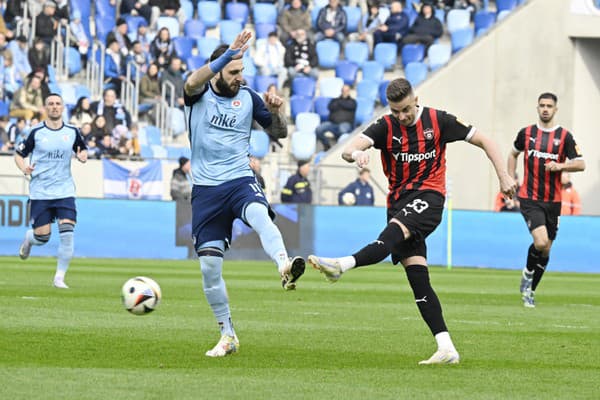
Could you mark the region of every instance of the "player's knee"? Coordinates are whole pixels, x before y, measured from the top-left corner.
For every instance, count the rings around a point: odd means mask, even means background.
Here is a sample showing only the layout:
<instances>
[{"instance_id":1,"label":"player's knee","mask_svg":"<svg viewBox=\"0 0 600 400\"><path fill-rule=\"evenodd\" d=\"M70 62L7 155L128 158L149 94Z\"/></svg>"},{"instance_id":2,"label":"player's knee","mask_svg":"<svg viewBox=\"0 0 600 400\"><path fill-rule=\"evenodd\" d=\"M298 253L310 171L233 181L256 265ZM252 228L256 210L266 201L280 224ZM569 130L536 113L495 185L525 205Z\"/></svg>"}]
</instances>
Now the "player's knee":
<instances>
[{"instance_id":1,"label":"player's knee","mask_svg":"<svg viewBox=\"0 0 600 400\"><path fill-rule=\"evenodd\" d=\"M378 241L382 242L389 252L405 240L404 233L401 226L394 222L388 224L378 237Z\"/></svg>"},{"instance_id":2,"label":"player's knee","mask_svg":"<svg viewBox=\"0 0 600 400\"><path fill-rule=\"evenodd\" d=\"M198 257L205 257L203 256L212 257L218 257L222 258L224 257L224 253L221 249L214 247L205 247L197 250L197 253Z\"/></svg>"},{"instance_id":3,"label":"player's knee","mask_svg":"<svg viewBox=\"0 0 600 400\"><path fill-rule=\"evenodd\" d=\"M59 233L72 233L74 230L74 224L69 222L62 222L64 223L59 223L58 229L59 227Z\"/></svg>"},{"instance_id":4,"label":"player's knee","mask_svg":"<svg viewBox=\"0 0 600 400\"><path fill-rule=\"evenodd\" d=\"M546 237L547 238L539 238L535 240L534 241L534 245L535 249L539 251L542 255L546 254L550 251L551 243L550 239Z\"/></svg>"},{"instance_id":5,"label":"player's knee","mask_svg":"<svg viewBox=\"0 0 600 400\"><path fill-rule=\"evenodd\" d=\"M34 238L42 244L43 244L47 243L50 239L51 235L50 233L46 234L35 234L34 232Z\"/></svg>"}]
</instances>

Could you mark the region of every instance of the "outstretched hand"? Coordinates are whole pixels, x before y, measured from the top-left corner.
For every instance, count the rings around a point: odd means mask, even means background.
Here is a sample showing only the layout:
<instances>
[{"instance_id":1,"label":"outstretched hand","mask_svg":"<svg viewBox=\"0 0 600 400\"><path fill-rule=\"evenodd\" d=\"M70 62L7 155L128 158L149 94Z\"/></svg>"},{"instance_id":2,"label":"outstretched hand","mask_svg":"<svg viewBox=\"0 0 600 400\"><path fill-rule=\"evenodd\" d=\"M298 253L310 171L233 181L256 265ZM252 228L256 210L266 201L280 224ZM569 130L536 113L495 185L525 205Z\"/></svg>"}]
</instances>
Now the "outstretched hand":
<instances>
[{"instance_id":1,"label":"outstretched hand","mask_svg":"<svg viewBox=\"0 0 600 400\"><path fill-rule=\"evenodd\" d=\"M500 190L507 198L512 199L515 195L517 191L518 185L516 181L507 173L500 176Z\"/></svg>"},{"instance_id":2,"label":"outstretched hand","mask_svg":"<svg viewBox=\"0 0 600 400\"><path fill-rule=\"evenodd\" d=\"M82 150L78 145L76 155L77 160L83 163L85 163L86 162L88 158L88 154L86 149Z\"/></svg>"},{"instance_id":3,"label":"outstretched hand","mask_svg":"<svg viewBox=\"0 0 600 400\"><path fill-rule=\"evenodd\" d=\"M249 47L249 41L252 36L252 32L249 30L244 30L239 33L229 48L235 51L240 51L236 55L231 58L233 59L238 59L242 57L244 53Z\"/></svg>"},{"instance_id":4,"label":"outstretched hand","mask_svg":"<svg viewBox=\"0 0 600 400\"><path fill-rule=\"evenodd\" d=\"M265 92L264 95L264 100L270 112L278 112L283 103L283 99L277 95Z\"/></svg>"}]
</instances>

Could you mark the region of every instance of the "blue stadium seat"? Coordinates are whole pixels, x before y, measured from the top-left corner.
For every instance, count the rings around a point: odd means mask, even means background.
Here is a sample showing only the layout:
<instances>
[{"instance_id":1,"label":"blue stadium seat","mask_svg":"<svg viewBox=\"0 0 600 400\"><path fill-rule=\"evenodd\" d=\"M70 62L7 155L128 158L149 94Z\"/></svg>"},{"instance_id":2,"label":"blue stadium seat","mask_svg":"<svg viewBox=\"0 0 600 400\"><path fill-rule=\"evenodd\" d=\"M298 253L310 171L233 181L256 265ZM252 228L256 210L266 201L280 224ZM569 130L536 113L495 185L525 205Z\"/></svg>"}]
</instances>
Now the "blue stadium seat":
<instances>
[{"instance_id":1,"label":"blue stadium seat","mask_svg":"<svg viewBox=\"0 0 600 400\"><path fill-rule=\"evenodd\" d=\"M311 77L307 77L299 76L292 79L291 92L292 95L299 95L307 97L314 97L316 89L316 80Z\"/></svg>"},{"instance_id":2,"label":"blue stadium seat","mask_svg":"<svg viewBox=\"0 0 600 400\"><path fill-rule=\"evenodd\" d=\"M170 34L171 39L180 36L180 30L179 21L175 17L163 16L159 16L156 22L157 31L164 27L168 29Z\"/></svg>"},{"instance_id":3,"label":"blue stadium seat","mask_svg":"<svg viewBox=\"0 0 600 400\"><path fill-rule=\"evenodd\" d=\"M429 67L432 72L447 64L450 59L452 51L450 46L445 44L433 44L428 48L427 55L428 55Z\"/></svg>"},{"instance_id":4,"label":"blue stadium seat","mask_svg":"<svg viewBox=\"0 0 600 400\"><path fill-rule=\"evenodd\" d=\"M207 60L207 59L199 55L195 55L188 58L187 57L186 63L188 71L193 71L200 68L206 64Z\"/></svg>"},{"instance_id":5,"label":"blue stadium seat","mask_svg":"<svg viewBox=\"0 0 600 400\"><path fill-rule=\"evenodd\" d=\"M256 3L253 8L253 22L256 24L264 23L273 24L277 24L277 20L278 14L277 8L274 4L268 3Z\"/></svg>"},{"instance_id":6,"label":"blue stadium seat","mask_svg":"<svg viewBox=\"0 0 600 400\"><path fill-rule=\"evenodd\" d=\"M404 71L406 79L410 82L413 87L416 86L425 80L428 72L428 68L426 64L422 62L411 62L406 65Z\"/></svg>"},{"instance_id":7,"label":"blue stadium seat","mask_svg":"<svg viewBox=\"0 0 600 400\"><path fill-rule=\"evenodd\" d=\"M372 80L368 79L364 79L357 84L356 92L356 96L358 97L372 99L375 101L378 97L379 87L379 82Z\"/></svg>"},{"instance_id":8,"label":"blue stadium seat","mask_svg":"<svg viewBox=\"0 0 600 400\"><path fill-rule=\"evenodd\" d=\"M146 20L141 16L126 15L125 19L128 27L128 33L137 33L137 28L138 30L139 25L144 24L148 25L147 24Z\"/></svg>"},{"instance_id":9,"label":"blue stadium seat","mask_svg":"<svg viewBox=\"0 0 600 400\"><path fill-rule=\"evenodd\" d=\"M191 0L181 0L180 2L182 11L185 16L185 21L190 20L193 18L194 12L194 2L193 4Z\"/></svg>"},{"instance_id":10,"label":"blue stadium seat","mask_svg":"<svg viewBox=\"0 0 600 400\"><path fill-rule=\"evenodd\" d=\"M496 18L496 14L492 12L481 11L474 14L474 24L476 35L479 36L487 31L491 27L494 25Z\"/></svg>"},{"instance_id":11,"label":"blue stadium seat","mask_svg":"<svg viewBox=\"0 0 600 400\"><path fill-rule=\"evenodd\" d=\"M358 74L359 66L353 62L342 60L337 63L335 67L335 76L341 78L344 82L344 83L354 87Z\"/></svg>"},{"instance_id":12,"label":"blue stadium seat","mask_svg":"<svg viewBox=\"0 0 600 400\"><path fill-rule=\"evenodd\" d=\"M154 158L154 153L153 155L152 147L149 145L141 145L140 148L140 156L145 159Z\"/></svg>"},{"instance_id":13,"label":"blue stadium seat","mask_svg":"<svg viewBox=\"0 0 600 400\"><path fill-rule=\"evenodd\" d=\"M109 32L111 32L115 26L115 21L114 17L102 17L97 15L95 19L96 33L96 38L102 42L103 44L106 43L106 38Z\"/></svg>"},{"instance_id":14,"label":"blue stadium seat","mask_svg":"<svg viewBox=\"0 0 600 400\"><path fill-rule=\"evenodd\" d=\"M115 21L116 12L116 8L115 6L110 4L110 0L97 0L95 1L96 5L96 15L98 16L104 17L111 18ZM89 3L88 6L89 8Z\"/></svg>"},{"instance_id":15,"label":"blue stadium seat","mask_svg":"<svg viewBox=\"0 0 600 400\"><path fill-rule=\"evenodd\" d=\"M509 10L503 10L497 13L497 20L498 22L501 21L509 15L513 11Z\"/></svg>"},{"instance_id":16,"label":"blue stadium seat","mask_svg":"<svg viewBox=\"0 0 600 400\"><path fill-rule=\"evenodd\" d=\"M81 56L78 50L72 47L66 47L65 58L66 64L68 67L68 76L72 76L80 72L82 68Z\"/></svg>"},{"instance_id":17,"label":"blue stadium seat","mask_svg":"<svg viewBox=\"0 0 600 400\"><path fill-rule=\"evenodd\" d=\"M356 6L343 6L344 11L346 12L347 18L346 33L350 33L357 32L362 16L360 7Z\"/></svg>"},{"instance_id":18,"label":"blue stadium seat","mask_svg":"<svg viewBox=\"0 0 600 400\"><path fill-rule=\"evenodd\" d=\"M368 79L379 82L383 80L385 70L382 64L376 61L368 61L363 64L362 69L362 79Z\"/></svg>"},{"instance_id":19,"label":"blue stadium seat","mask_svg":"<svg viewBox=\"0 0 600 400\"><path fill-rule=\"evenodd\" d=\"M266 92L268 87L272 84L274 84L278 87L278 80L277 76L256 75L254 79L254 83L253 87L257 92L262 93Z\"/></svg>"},{"instance_id":20,"label":"blue stadium seat","mask_svg":"<svg viewBox=\"0 0 600 400\"><path fill-rule=\"evenodd\" d=\"M277 24L261 23L259 24L255 24L254 29L255 27L256 37L257 39L261 39L268 38L269 33L276 31L277 31Z\"/></svg>"},{"instance_id":21,"label":"blue stadium seat","mask_svg":"<svg viewBox=\"0 0 600 400\"><path fill-rule=\"evenodd\" d=\"M342 90L344 83L341 78L333 77L329 77L327 78L321 78L319 81L319 96L335 98L341 96Z\"/></svg>"},{"instance_id":22,"label":"blue stadium seat","mask_svg":"<svg viewBox=\"0 0 600 400\"><path fill-rule=\"evenodd\" d=\"M161 133L158 127L152 125L148 125L144 128L147 142L148 145L161 145L162 142Z\"/></svg>"},{"instance_id":23,"label":"blue stadium seat","mask_svg":"<svg viewBox=\"0 0 600 400\"><path fill-rule=\"evenodd\" d=\"M319 115L322 122L327 121L328 121L329 115L329 111L328 106L332 98L330 97L319 96L314 99L314 111Z\"/></svg>"},{"instance_id":24,"label":"blue stadium seat","mask_svg":"<svg viewBox=\"0 0 600 400\"><path fill-rule=\"evenodd\" d=\"M249 52L246 52L242 58L244 68L243 75L246 80L250 86L254 88L254 78L257 74L257 69L251 56Z\"/></svg>"},{"instance_id":25,"label":"blue stadium seat","mask_svg":"<svg viewBox=\"0 0 600 400\"><path fill-rule=\"evenodd\" d=\"M388 85L390 81L386 80L379 83L379 100L382 106L387 106L388 104L387 98L386 95L386 90Z\"/></svg>"},{"instance_id":26,"label":"blue stadium seat","mask_svg":"<svg viewBox=\"0 0 600 400\"><path fill-rule=\"evenodd\" d=\"M446 19L446 25L449 32L451 33L457 30L466 28L470 26L470 11L463 9L453 9L448 12Z\"/></svg>"},{"instance_id":27,"label":"blue stadium seat","mask_svg":"<svg viewBox=\"0 0 600 400\"><path fill-rule=\"evenodd\" d=\"M202 37L197 40L197 45L198 55L208 60L213 52L220 44L220 39L213 37Z\"/></svg>"},{"instance_id":28,"label":"blue stadium seat","mask_svg":"<svg viewBox=\"0 0 600 400\"><path fill-rule=\"evenodd\" d=\"M77 99L84 97L91 98L91 94L90 87L89 89L86 85L80 84L79 84L75 86L75 95Z\"/></svg>"},{"instance_id":29,"label":"blue stadium seat","mask_svg":"<svg viewBox=\"0 0 600 400\"><path fill-rule=\"evenodd\" d=\"M9 103L4 101L0 100L0 117L4 117L9 115Z\"/></svg>"},{"instance_id":30,"label":"blue stadium seat","mask_svg":"<svg viewBox=\"0 0 600 400\"><path fill-rule=\"evenodd\" d=\"M407 44L402 47L401 54L403 67L406 67L407 64L411 62L420 62L424 59L425 55L425 46L422 44Z\"/></svg>"},{"instance_id":31,"label":"blue stadium seat","mask_svg":"<svg viewBox=\"0 0 600 400\"><path fill-rule=\"evenodd\" d=\"M473 28L466 28L459 30L455 31L451 34L452 52L455 53L465 47L466 47L472 43L474 39L474 32Z\"/></svg>"},{"instance_id":32,"label":"blue stadium seat","mask_svg":"<svg viewBox=\"0 0 600 400\"><path fill-rule=\"evenodd\" d=\"M172 39L173 47L178 57L183 60L186 60L192 56L192 51L194 46L197 41L192 38L187 37L183 36L179 36L181 37L176 37Z\"/></svg>"},{"instance_id":33,"label":"blue stadium seat","mask_svg":"<svg viewBox=\"0 0 600 400\"><path fill-rule=\"evenodd\" d=\"M505 10L512 11L517 5L517 0L496 0L496 8L498 13Z\"/></svg>"},{"instance_id":34,"label":"blue stadium seat","mask_svg":"<svg viewBox=\"0 0 600 400\"><path fill-rule=\"evenodd\" d=\"M296 160L310 160L316 152L316 134L313 132L299 131L295 131L291 137L291 150L292 154Z\"/></svg>"},{"instance_id":35,"label":"blue stadium seat","mask_svg":"<svg viewBox=\"0 0 600 400\"><path fill-rule=\"evenodd\" d=\"M184 32L185 36L197 39L204 37L206 32L206 28L203 22L199 20L193 19L188 19L184 24Z\"/></svg>"},{"instance_id":36,"label":"blue stadium seat","mask_svg":"<svg viewBox=\"0 0 600 400\"><path fill-rule=\"evenodd\" d=\"M215 28L222 19L221 12L221 8L220 4L216 1L199 1L197 5L197 9L199 18L207 28Z\"/></svg>"},{"instance_id":37,"label":"blue stadium seat","mask_svg":"<svg viewBox=\"0 0 600 400\"><path fill-rule=\"evenodd\" d=\"M321 121L319 114L312 112L301 112L296 115L295 122L296 130L300 131L315 132L316 127L320 125Z\"/></svg>"},{"instance_id":38,"label":"blue stadium seat","mask_svg":"<svg viewBox=\"0 0 600 400\"><path fill-rule=\"evenodd\" d=\"M397 59L397 52L398 48L396 43L381 42L375 45L374 52L374 60L380 63L387 70L393 69L396 63Z\"/></svg>"},{"instance_id":39,"label":"blue stadium seat","mask_svg":"<svg viewBox=\"0 0 600 400\"><path fill-rule=\"evenodd\" d=\"M412 26L417 18L418 16L418 12L411 6L413 5L408 5L408 6L404 8L403 13L406 14L409 20L409 26Z\"/></svg>"},{"instance_id":40,"label":"blue stadium seat","mask_svg":"<svg viewBox=\"0 0 600 400\"><path fill-rule=\"evenodd\" d=\"M227 20L223 20L219 22L219 31L221 43L226 44L231 44L242 30L242 24L237 21Z\"/></svg>"},{"instance_id":41,"label":"blue stadium seat","mask_svg":"<svg viewBox=\"0 0 600 400\"><path fill-rule=\"evenodd\" d=\"M165 148L161 145L151 145L150 147L152 151L152 157L156 159L166 159L168 156L166 148Z\"/></svg>"},{"instance_id":42,"label":"blue stadium seat","mask_svg":"<svg viewBox=\"0 0 600 400\"><path fill-rule=\"evenodd\" d=\"M336 64L339 59L340 53L340 45L337 41L329 39L325 39L316 43L316 51L320 68L330 69L334 68Z\"/></svg>"},{"instance_id":43,"label":"blue stadium seat","mask_svg":"<svg viewBox=\"0 0 600 400\"><path fill-rule=\"evenodd\" d=\"M290 106L291 116L294 121L298 113L305 112L313 112L312 98L304 96L292 95L290 98Z\"/></svg>"},{"instance_id":44,"label":"blue stadium seat","mask_svg":"<svg viewBox=\"0 0 600 400\"><path fill-rule=\"evenodd\" d=\"M48 75L48 79L49 83L55 83L56 81L56 72L53 66L52 65L48 65L47 68Z\"/></svg>"},{"instance_id":45,"label":"blue stadium seat","mask_svg":"<svg viewBox=\"0 0 600 400\"><path fill-rule=\"evenodd\" d=\"M268 154L270 141L269 137L267 133L261 130L255 130L251 130L249 145L250 143L249 150L250 155L260 159L264 158Z\"/></svg>"},{"instance_id":46,"label":"blue stadium seat","mask_svg":"<svg viewBox=\"0 0 600 400\"><path fill-rule=\"evenodd\" d=\"M441 25L445 25L445 10L441 8L435 8L435 12L434 14L437 19L443 24Z\"/></svg>"},{"instance_id":47,"label":"blue stadium seat","mask_svg":"<svg viewBox=\"0 0 600 400\"><path fill-rule=\"evenodd\" d=\"M239 2L227 2L225 6L225 19L232 20L240 22L244 27L248 20L249 12L249 8L247 4Z\"/></svg>"},{"instance_id":48,"label":"blue stadium seat","mask_svg":"<svg viewBox=\"0 0 600 400\"><path fill-rule=\"evenodd\" d=\"M369 55L369 50L368 45L364 42L357 41L355 42L348 42L345 46L344 50L344 54L345 60L354 62L361 67L368 59Z\"/></svg>"},{"instance_id":49,"label":"blue stadium seat","mask_svg":"<svg viewBox=\"0 0 600 400\"><path fill-rule=\"evenodd\" d=\"M368 122L373 118L374 108L374 99L368 98L356 97L357 107L355 117L355 125L361 125Z\"/></svg>"},{"instance_id":50,"label":"blue stadium seat","mask_svg":"<svg viewBox=\"0 0 600 400\"><path fill-rule=\"evenodd\" d=\"M318 4L314 4L312 9L311 10L311 19L312 27L315 28L316 28L316 24L320 10L323 6L319 6Z\"/></svg>"},{"instance_id":51,"label":"blue stadium seat","mask_svg":"<svg viewBox=\"0 0 600 400\"><path fill-rule=\"evenodd\" d=\"M176 146L165 146L165 148L167 152L167 158L173 160L177 160L181 157L183 156L183 151L184 147Z\"/></svg>"},{"instance_id":52,"label":"blue stadium seat","mask_svg":"<svg viewBox=\"0 0 600 400\"><path fill-rule=\"evenodd\" d=\"M75 85L71 83L65 82L60 82L62 83L58 83L59 88L60 86L62 98L65 105L74 105L78 102L78 98L76 94Z\"/></svg>"},{"instance_id":53,"label":"blue stadium seat","mask_svg":"<svg viewBox=\"0 0 600 400\"><path fill-rule=\"evenodd\" d=\"M186 131L186 121L184 111L176 107L173 107L168 109L168 122L172 132L174 136L178 136Z\"/></svg>"}]
</instances>

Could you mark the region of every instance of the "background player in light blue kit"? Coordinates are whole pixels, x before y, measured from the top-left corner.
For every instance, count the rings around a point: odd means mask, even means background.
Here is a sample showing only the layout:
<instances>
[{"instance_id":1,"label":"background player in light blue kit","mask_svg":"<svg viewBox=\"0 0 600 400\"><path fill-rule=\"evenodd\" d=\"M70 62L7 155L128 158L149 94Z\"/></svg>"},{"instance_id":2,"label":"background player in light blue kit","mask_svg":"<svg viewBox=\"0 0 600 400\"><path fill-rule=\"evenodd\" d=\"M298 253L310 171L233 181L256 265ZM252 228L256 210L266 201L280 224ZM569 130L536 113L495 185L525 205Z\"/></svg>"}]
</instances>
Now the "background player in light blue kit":
<instances>
[{"instance_id":1,"label":"background player in light blue kit","mask_svg":"<svg viewBox=\"0 0 600 400\"><path fill-rule=\"evenodd\" d=\"M32 177L29 186L30 212L32 228L27 231L19 250L20 259L27 259L33 246L45 245L51 237L51 223L58 219L60 240L57 257L57 267L53 283L56 288L67 289L64 278L74 251L74 227L76 223L75 187L71 172L71 163L72 153L76 152L77 159L84 164L87 160L87 147L78 128L64 123L62 119L64 106L61 96L53 93L46 98L45 107L48 119L32 129L27 139L18 146L15 155L15 163L23 173ZM29 155L29 163L25 160Z\"/></svg>"},{"instance_id":2,"label":"background player in light blue kit","mask_svg":"<svg viewBox=\"0 0 600 400\"><path fill-rule=\"evenodd\" d=\"M243 54L247 50L251 32L245 30L239 34L230 46L222 45L214 51L208 64L190 74L186 82L184 95L186 115L189 124L193 188L192 193L192 223L194 246L199 258L203 279L204 293L220 327L221 339L214 348L206 352L207 357L220 357L235 353L239 348L239 342L233 327L226 288L222 275L223 255L230 243L233 220L240 218L257 232L265 251L277 265L282 281L283 288L287 290L295 289L297 279L304 273L305 263L301 257L289 258L280 232L272 220L274 215L260 186L249 164L249 142L252 123L255 119L272 137L281 138L288 136L286 119L281 111L282 99L274 94L265 94L264 99L251 89L243 85Z\"/></svg>"}]
</instances>

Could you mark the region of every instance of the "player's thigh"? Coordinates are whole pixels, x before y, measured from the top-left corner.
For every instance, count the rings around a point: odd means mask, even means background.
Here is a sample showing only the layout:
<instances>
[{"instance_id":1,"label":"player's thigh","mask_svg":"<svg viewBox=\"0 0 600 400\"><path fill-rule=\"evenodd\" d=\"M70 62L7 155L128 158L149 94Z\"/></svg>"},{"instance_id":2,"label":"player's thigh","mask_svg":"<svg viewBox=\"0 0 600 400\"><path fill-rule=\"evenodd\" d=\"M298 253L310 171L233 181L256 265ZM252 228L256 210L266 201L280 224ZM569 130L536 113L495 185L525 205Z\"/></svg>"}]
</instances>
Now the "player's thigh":
<instances>
[{"instance_id":1,"label":"player's thigh","mask_svg":"<svg viewBox=\"0 0 600 400\"><path fill-rule=\"evenodd\" d=\"M546 211L543 206L541 202L538 202L527 199L520 199L520 211L523 217L530 232L532 232L538 227L542 226L546 227Z\"/></svg>"},{"instance_id":2,"label":"player's thigh","mask_svg":"<svg viewBox=\"0 0 600 400\"><path fill-rule=\"evenodd\" d=\"M75 225L77 218L77 214L75 202L75 198L70 196L69 198L59 199L55 201L53 205L55 209L55 215L57 220L58 218L59 223L64 223L66 222Z\"/></svg>"},{"instance_id":3,"label":"player's thigh","mask_svg":"<svg viewBox=\"0 0 600 400\"><path fill-rule=\"evenodd\" d=\"M392 205L388 210L388 220L395 219L408 229L412 236L418 236L425 238L434 231L441 221L443 212L444 198L441 194L433 191L415 191L401 198Z\"/></svg>"},{"instance_id":4,"label":"player's thigh","mask_svg":"<svg viewBox=\"0 0 600 400\"><path fill-rule=\"evenodd\" d=\"M51 200L34 200L29 200L30 216L31 224L36 234L46 234L50 232L50 225L56 218L56 210Z\"/></svg>"}]
</instances>

